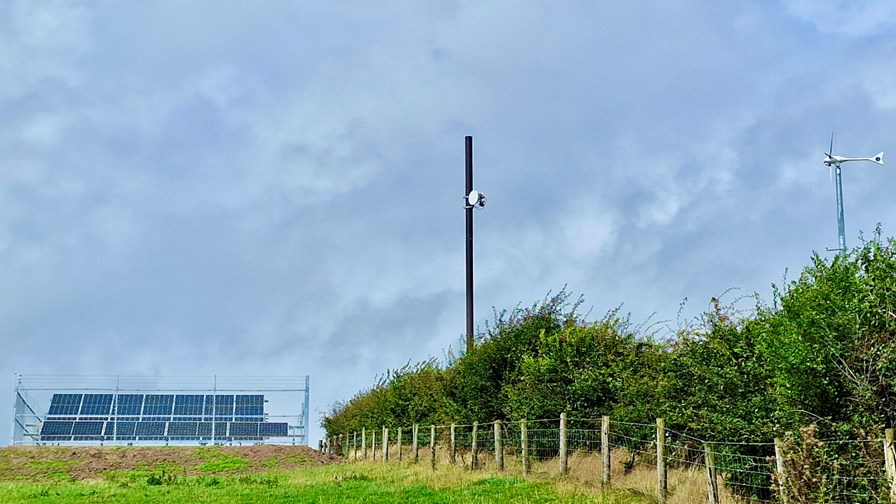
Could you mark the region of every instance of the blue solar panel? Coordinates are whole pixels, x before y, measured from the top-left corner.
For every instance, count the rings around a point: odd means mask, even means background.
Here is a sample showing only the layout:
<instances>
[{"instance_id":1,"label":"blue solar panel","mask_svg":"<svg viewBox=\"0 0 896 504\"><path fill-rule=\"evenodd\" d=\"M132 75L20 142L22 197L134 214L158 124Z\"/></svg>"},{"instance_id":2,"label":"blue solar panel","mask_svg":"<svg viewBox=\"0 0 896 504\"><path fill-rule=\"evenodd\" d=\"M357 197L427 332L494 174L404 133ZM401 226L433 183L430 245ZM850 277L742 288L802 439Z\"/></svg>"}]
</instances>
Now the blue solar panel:
<instances>
[{"instance_id":1,"label":"blue solar panel","mask_svg":"<svg viewBox=\"0 0 896 504\"><path fill-rule=\"evenodd\" d=\"M104 434L108 439L116 438L124 440L131 439L135 436L135 433L137 422L133 421L121 421L117 422L107 422L105 427Z\"/></svg>"},{"instance_id":2,"label":"blue solar panel","mask_svg":"<svg viewBox=\"0 0 896 504\"><path fill-rule=\"evenodd\" d=\"M113 395L111 394L85 394L83 400L80 412L80 415L84 416L93 415L103 415L108 416L111 410Z\"/></svg>"},{"instance_id":3,"label":"blue solar panel","mask_svg":"<svg viewBox=\"0 0 896 504\"><path fill-rule=\"evenodd\" d=\"M71 435L74 421L46 421L42 423L41 432L41 436L62 436Z\"/></svg>"},{"instance_id":4,"label":"blue solar panel","mask_svg":"<svg viewBox=\"0 0 896 504\"><path fill-rule=\"evenodd\" d=\"M198 422L173 421L168 424L168 435L170 436L185 437L191 439L195 439L197 436Z\"/></svg>"},{"instance_id":5,"label":"blue solar panel","mask_svg":"<svg viewBox=\"0 0 896 504\"><path fill-rule=\"evenodd\" d=\"M206 395L204 404L203 413L206 417L210 417L213 415L213 411L214 397L216 396L210 395Z\"/></svg>"},{"instance_id":6,"label":"blue solar panel","mask_svg":"<svg viewBox=\"0 0 896 504\"><path fill-rule=\"evenodd\" d=\"M243 406L256 405L260 406L263 405L264 397L263 395L235 395L235 404L238 406Z\"/></svg>"},{"instance_id":7,"label":"blue solar panel","mask_svg":"<svg viewBox=\"0 0 896 504\"><path fill-rule=\"evenodd\" d=\"M264 422L259 424L259 435L263 437L284 437L288 435L288 424L284 422Z\"/></svg>"},{"instance_id":8,"label":"blue solar panel","mask_svg":"<svg viewBox=\"0 0 896 504\"><path fill-rule=\"evenodd\" d=\"M175 395L174 414L175 416L174 421L196 421L200 420L203 413L204 399L204 395Z\"/></svg>"},{"instance_id":9,"label":"blue solar panel","mask_svg":"<svg viewBox=\"0 0 896 504\"><path fill-rule=\"evenodd\" d=\"M120 440L188 440L213 439L225 442L236 440L260 440L267 437L288 437L288 424L284 422L264 422L264 395L232 395L226 394L213 395L185 394L176 395L156 394L53 394L48 419L42 424L40 435L43 441Z\"/></svg>"},{"instance_id":10,"label":"blue solar panel","mask_svg":"<svg viewBox=\"0 0 896 504\"><path fill-rule=\"evenodd\" d=\"M230 424L229 435L235 438L244 437L258 437L259 433L259 422L234 422Z\"/></svg>"},{"instance_id":11,"label":"blue solar panel","mask_svg":"<svg viewBox=\"0 0 896 504\"><path fill-rule=\"evenodd\" d=\"M48 413L51 415L78 415L83 394L54 394L51 400L50 408Z\"/></svg>"},{"instance_id":12,"label":"blue solar panel","mask_svg":"<svg viewBox=\"0 0 896 504\"><path fill-rule=\"evenodd\" d=\"M218 395L214 397L215 402L214 407L216 420L221 421L227 421L232 420L234 409L234 395Z\"/></svg>"},{"instance_id":13,"label":"blue solar panel","mask_svg":"<svg viewBox=\"0 0 896 504\"><path fill-rule=\"evenodd\" d=\"M173 411L174 399L174 395L146 395L144 401L143 412L143 416L166 416L170 417Z\"/></svg>"},{"instance_id":14,"label":"blue solar panel","mask_svg":"<svg viewBox=\"0 0 896 504\"><path fill-rule=\"evenodd\" d=\"M73 426L72 433L76 440L82 440L95 439L102 435L104 422L94 421L76 421Z\"/></svg>"},{"instance_id":15,"label":"blue solar panel","mask_svg":"<svg viewBox=\"0 0 896 504\"><path fill-rule=\"evenodd\" d=\"M137 416L141 415L144 396L141 394L119 394L117 397L117 403L115 413L120 416Z\"/></svg>"},{"instance_id":16,"label":"blue solar panel","mask_svg":"<svg viewBox=\"0 0 896 504\"><path fill-rule=\"evenodd\" d=\"M212 429L212 422L200 422L198 425L198 430L197 432L198 436L205 438L213 438L218 439L226 437L228 432L228 424L225 422L214 422L214 435Z\"/></svg>"},{"instance_id":17,"label":"blue solar panel","mask_svg":"<svg viewBox=\"0 0 896 504\"><path fill-rule=\"evenodd\" d=\"M234 415L236 421L259 422L263 420L263 415L264 395L236 395Z\"/></svg>"},{"instance_id":18,"label":"blue solar panel","mask_svg":"<svg viewBox=\"0 0 896 504\"><path fill-rule=\"evenodd\" d=\"M161 437L165 435L165 422L143 421L145 422L138 422L136 426L136 435L142 437Z\"/></svg>"}]
</instances>

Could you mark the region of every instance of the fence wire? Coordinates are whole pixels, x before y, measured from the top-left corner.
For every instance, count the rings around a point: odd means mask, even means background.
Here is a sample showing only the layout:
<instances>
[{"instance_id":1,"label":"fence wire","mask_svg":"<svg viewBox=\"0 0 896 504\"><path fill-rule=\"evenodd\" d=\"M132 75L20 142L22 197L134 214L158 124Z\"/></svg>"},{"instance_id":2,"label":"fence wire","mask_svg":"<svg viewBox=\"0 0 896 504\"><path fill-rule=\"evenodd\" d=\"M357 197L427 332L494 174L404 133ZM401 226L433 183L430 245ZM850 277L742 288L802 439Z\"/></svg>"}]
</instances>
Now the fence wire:
<instances>
[{"instance_id":1,"label":"fence wire","mask_svg":"<svg viewBox=\"0 0 896 504\"><path fill-rule=\"evenodd\" d=\"M568 477L595 487L604 483L650 495L659 493L658 438L657 425L611 420L605 432L602 418L575 418L566 420L565 429L561 429L561 419L545 419L499 423L498 440L494 423L429 426L409 426L365 430L331 438L329 450L344 456L348 461L373 460L380 462L431 463L434 469L443 464L458 464L468 469L501 470L513 474L531 473L553 475L565 472ZM850 440L817 440L804 434L784 440L779 447L784 477L776 470L776 443L709 442L666 428L663 432L663 470L666 474L668 504L708 502L710 474L716 475L718 504L795 502L822 502L840 504L865 504L889 502L890 483L887 477L884 459L885 445L882 439ZM713 460L714 473L709 470L708 460ZM605 474L604 464L608 461L610 470ZM566 451L562 452L564 435Z\"/></svg>"},{"instance_id":2,"label":"fence wire","mask_svg":"<svg viewBox=\"0 0 896 504\"><path fill-rule=\"evenodd\" d=\"M880 439L854 440L815 440L813 435L804 430L800 435L785 442L784 447L786 472L789 476L785 486L794 494L808 495L812 499L820 502L865 504L883 502L890 502L889 494L890 488L885 469L884 441Z\"/></svg>"}]
</instances>

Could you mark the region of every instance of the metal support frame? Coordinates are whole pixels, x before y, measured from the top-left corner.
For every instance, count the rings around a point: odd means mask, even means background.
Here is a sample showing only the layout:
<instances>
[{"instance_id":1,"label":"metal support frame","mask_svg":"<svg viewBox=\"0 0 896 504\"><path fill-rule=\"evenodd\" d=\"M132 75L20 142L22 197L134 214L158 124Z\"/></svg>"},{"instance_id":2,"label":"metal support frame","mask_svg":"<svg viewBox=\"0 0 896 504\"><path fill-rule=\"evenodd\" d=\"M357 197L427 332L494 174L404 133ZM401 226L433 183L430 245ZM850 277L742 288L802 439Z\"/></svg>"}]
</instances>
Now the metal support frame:
<instances>
[{"instance_id":1,"label":"metal support frame","mask_svg":"<svg viewBox=\"0 0 896 504\"><path fill-rule=\"evenodd\" d=\"M304 402L302 409L302 426L305 445L308 445L309 428L310 396L310 375L305 375Z\"/></svg>"},{"instance_id":2,"label":"metal support frame","mask_svg":"<svg viewBox=\"0 0 896 504\"><path fill-rule=\"evenodd\" d=\"M841 167L839 163L835 165L835 178L836 192L837 208L838 230L838 250L841 252L846 252L845 223L841 171Z\"/></svg>"},{"instance_id":3,"label":"metal support frame","mask_svg":"<svg viewBox=\"0 0 896 504\"><path fill-rule=\"evenodd\" d=\"M16 426L20 419L19 405L20 395L19 389L21 381L20 375L16 374L16 383L13 396L13 420L11 423L10 444L13 444L16 437Z\"/></svg>"}]
</instances>

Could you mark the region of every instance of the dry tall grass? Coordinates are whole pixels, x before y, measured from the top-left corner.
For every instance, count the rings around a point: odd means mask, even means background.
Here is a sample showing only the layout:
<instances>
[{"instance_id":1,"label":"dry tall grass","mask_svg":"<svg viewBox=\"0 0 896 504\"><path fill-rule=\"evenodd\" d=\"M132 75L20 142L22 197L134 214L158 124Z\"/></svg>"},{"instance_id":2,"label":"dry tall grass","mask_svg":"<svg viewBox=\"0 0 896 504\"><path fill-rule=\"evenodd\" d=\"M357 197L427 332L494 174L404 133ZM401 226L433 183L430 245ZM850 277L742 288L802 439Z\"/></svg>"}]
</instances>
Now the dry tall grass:
<instances>
[{"instance_id":1,"label":"dry tall grass","mask_svg":"<svg viewBox=\"0 0 896 504\"><path fill-rule=\"evenodd\" d=\"M527 478L554 482L559 489L575 493L584 491L600 496L605 489L601 489L601 452L574 451L568 455L568 472L565 476L560 474L559 458L543 460L531 460L531 471ZM657 491L657 475L655 459L650 453L639 454L632 465L631 452L623 448L616 448L611 453L610 489L615 493L624 493L642 497L647 501L654 501ZM667 468L668 490L668 504L691 504L708 502L707 479L705 467L696 464L687 468ZM436 466L431 483L436 484L444 478L455 478L459 472L470 471L471 455L469 448L458 447L455 465L451 465L449 449L439 444L436 448ZM512 451L504 452L504 472L497 471L493 450L479 450L477 461L477 471L488 474L524 477L522 458ZM411 446L403 443L399 460L398 445L389 445L389 464L413 464L414 458ZM745 501L734 496L720 483L721 504L743 504ZM426 467L432 463L429 444L419 447L419 465ZM359 448L357 452L350 450L345 459L350 462L363 459ZM381 447L377 446L376 463L384 463ZM368 446L367 462L371 461L372 451Z\"/></svg>"}]
</instances>

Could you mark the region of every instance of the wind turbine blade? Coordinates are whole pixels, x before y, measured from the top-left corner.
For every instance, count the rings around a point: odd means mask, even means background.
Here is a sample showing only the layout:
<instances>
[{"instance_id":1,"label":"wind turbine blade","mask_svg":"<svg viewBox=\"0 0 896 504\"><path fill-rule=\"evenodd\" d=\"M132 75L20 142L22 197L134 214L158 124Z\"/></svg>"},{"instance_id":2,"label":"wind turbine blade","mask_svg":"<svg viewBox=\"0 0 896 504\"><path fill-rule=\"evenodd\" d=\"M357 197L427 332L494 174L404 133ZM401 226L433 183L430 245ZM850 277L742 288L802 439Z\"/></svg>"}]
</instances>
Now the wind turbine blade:
<instances>
[{"instance_id":1,"label":"wind turbine blade","mask_svg":"<svg viewBox=\"0 0 896 504\"><path fill-rule=\"evenodd\" d=\"M828 154L829 156L833 156L833 144L834 132L832 131L829 150Z\"/></svg>"}]
</instances>

